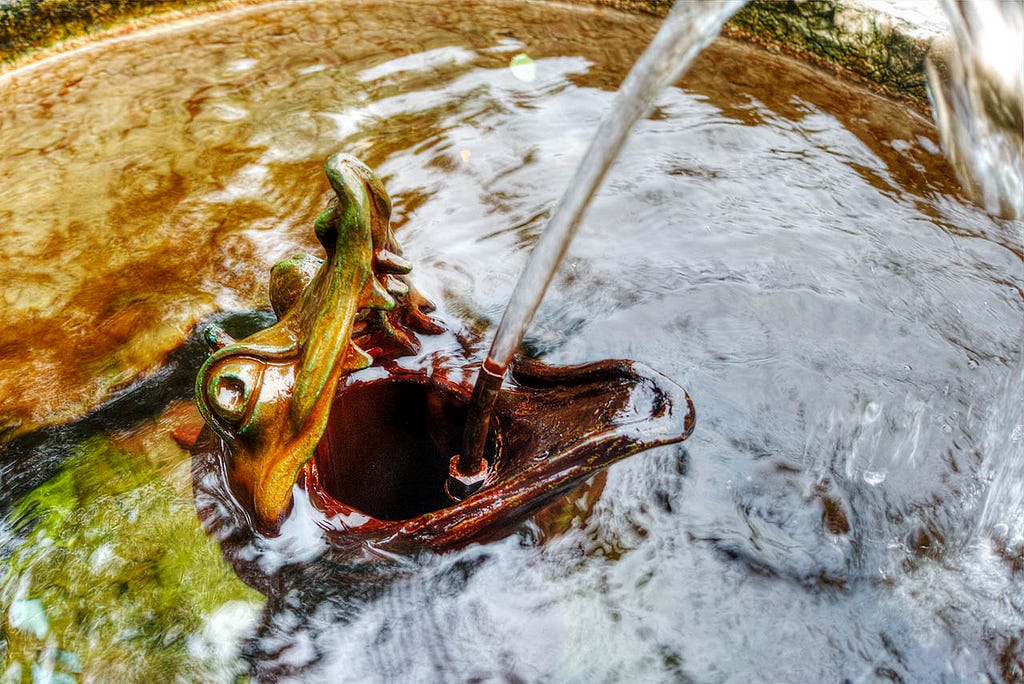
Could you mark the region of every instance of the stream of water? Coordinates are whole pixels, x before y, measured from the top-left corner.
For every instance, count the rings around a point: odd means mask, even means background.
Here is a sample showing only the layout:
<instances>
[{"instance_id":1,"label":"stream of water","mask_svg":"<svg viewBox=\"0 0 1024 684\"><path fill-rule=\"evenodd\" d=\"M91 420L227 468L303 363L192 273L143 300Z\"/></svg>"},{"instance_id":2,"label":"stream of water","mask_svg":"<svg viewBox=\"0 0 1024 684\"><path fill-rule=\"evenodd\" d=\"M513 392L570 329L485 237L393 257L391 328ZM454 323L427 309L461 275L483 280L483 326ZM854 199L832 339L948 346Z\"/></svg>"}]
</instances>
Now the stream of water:
<instances>
[{"instance_id":1,"label":"stream of water","mask_svg":"<svg viewBox=\"0 0 1024 684\"><path fill-rule=\"evenodd\" d=\"M1017 1L978 0L968 3L943 0L942 4L951 26L953 39L946 50L933 50L928 66L929 93L944 150L966 191L991 213L1010 219L1024 219L1024 3Z\"/></svg>"},{"instance_id":2,"label":"stream of water","mask_svg":"<svg viewBox=\"0 0 1024 684\"><path fill-rule=\"evenodd\" d=\"M536 519L504 541L411 561L365 596L340 585L305 594L282 566L280 595L265 599L237 580L195 518L186 441L198 424L185 373L177 394L133 395L137 382L164 367L198 321L217 311L266 308L267 271L278 259L318 248L311 226L331 194L321 164L334 151L354 152L380 174L395 202L395 223L417 285L472 337L493 332L517 278L628 71L659 28L650 17L543 3L308 1L244 7L94 44L0 75L0 270L5 308L0 338L0 422L4 426L1 631L5 680L233 681L253 675L290 681L1015 681L1024 673L1020 404L1024 297L1021 222L991 216L964 196L928 117L791 59L728 40L716 40L697 57L686 78L658 94L610 169L522 344L526 354L560 365L617 357L636 358L687 388L699 410L697 431L684 445L654 450L611 467L599 497L568 500L558 521ZM293 547L292 565L318 563ZM112 395L119 403L80 418Z\"/></svg>"},{"instance_id":3,"label":"stream of water","mask_svg":"<svg viewBox=\"0 0 1024 684\"><path fill-rule=\"evenodd\" d=\"M528 328L565 254L593 196L620 151L636 121L649 110L655 97L668 84L678 80L702 49L718 35L723 25L747 0L710 0L706 2L676 2L651 43L632 68L620 87L613 107L602 121L552 216L533 249L522 274L518 279L479 374L471 401L461 456L464 473L477 472L476 465L483 456L491 414L505 373L513 356L519 349Z\"/></svg>"},{"instance_id":4,"label":"stream of water","mask_svg":"<svg viewBox=\"0 0 1024 684\"><path fill-rule=\"evenodd\" d=\"M1019 249L1024 249L1024 172L1024 3L987 0L965 3L943 0L942 5L953 32L950 48L933 50L927 66L929 93L943 149L966 192L992 215L1016 220ZM988 487L979 506L976 526L965 525L961 537L966 545L996 543L1003 554L1013 556L1024 544L1024 432L1024 359L1008 372L985 433L983 474Z\"/></svg>"}]
</instances>

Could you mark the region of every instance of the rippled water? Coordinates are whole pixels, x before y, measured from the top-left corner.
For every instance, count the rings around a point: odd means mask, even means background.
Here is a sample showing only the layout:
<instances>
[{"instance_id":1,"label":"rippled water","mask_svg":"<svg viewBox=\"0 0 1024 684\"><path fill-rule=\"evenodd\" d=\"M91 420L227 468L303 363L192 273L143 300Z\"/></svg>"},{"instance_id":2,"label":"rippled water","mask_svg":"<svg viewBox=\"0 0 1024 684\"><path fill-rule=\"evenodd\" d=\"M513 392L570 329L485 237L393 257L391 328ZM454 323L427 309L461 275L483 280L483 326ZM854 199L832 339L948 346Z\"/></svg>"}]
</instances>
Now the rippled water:
<instances>
[{"instance_id":1,"label":"rippled water","mask_svg":"<svg viewBox=\"0 0 1024 684\"><path fill-rule=\"evenodd\" d=\"M6 327L0 332L0 420L18 436L5 451L4 483L48 453L70 454L63 470L29 493L6 488L8 574L0 588L7 673L56 672L82 678L226 679L246 670L310 680L744 681L1011 680L1024 676L1024 614L1021 489L1021 341L1024 330L1024 273L1020 223L991 218L960 195L926 118L791 61L727 41L714 43L639 125L604 184L525 340L528 351L554 364L629 356L685 385L697 405L698 427L686 445L649 452L611 468L600 500L575 502L568 529L555 534L541 521L498 543L417 560L366 597L342 587L290 587L267 606L225 569L191 512L185 437L197 419L187 402L147 398L151 419L127 421L111 410L64 433L38 427L67 421L159 365L198 320L216 310L264 307L267 268L297 249L315 249L311 224L330 194L320 164L334 150L355 152L380 173L395 201L398 230L416 282L450 316L485 334L496 324L520 270L622 78L657 28L649 18L545 5L303 2L254 7L95 45L0 77L0 221ZM532 69L508 67L521 52L532 58Z\"/></svg>"}]
</instances>

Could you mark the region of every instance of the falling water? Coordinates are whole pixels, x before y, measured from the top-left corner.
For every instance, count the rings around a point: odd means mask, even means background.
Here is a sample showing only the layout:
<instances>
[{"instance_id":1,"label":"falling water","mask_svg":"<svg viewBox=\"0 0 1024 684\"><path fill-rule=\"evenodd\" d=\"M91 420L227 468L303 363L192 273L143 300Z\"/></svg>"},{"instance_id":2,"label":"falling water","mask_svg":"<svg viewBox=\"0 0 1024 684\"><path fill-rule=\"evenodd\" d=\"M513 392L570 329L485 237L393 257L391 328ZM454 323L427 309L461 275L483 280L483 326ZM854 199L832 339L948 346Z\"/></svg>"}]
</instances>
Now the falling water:
<instances>
[{"instance_id":1,"label":"falling water","mask_svg":"<svg viewBox=\"0 0 1024 684\"><path fill-rule=\"evenodd\" d=\"M661 89L681 76L697 55L718 35L724 22L743 6L747 0L707 0L699 2L677 2L653 40L628 74L619 91L612 109L603 120L550 221L537 243L507 305L488 355L483 364L473 392L460 461L460 470L464 473L478 472L485 445L491 413L506 370L526 331L570 243L591 198L622 147L634 123L646 112Z\"/></svg>"},{"instance_id":2,"label":"falling water","mask_svg":"<svg viewBox=\"0 0 1024 684\"><path fill-rule=\"evenodd\" d=\"M943 0L943 6L952 28L954 44L932 50L928 64L929 94L944 151L966 192L991 214L1009 219L1024 219L1024 3L981 0L971 3Z\"/></svg>"},{"instance_id":3,"label":"falling water","mask_svg":"<svg viewBox=\"0 0 1024 684\"><path fill-rule=\"evenodd\" d=\"M966 192L988 212L1005 219L1024 219L1024 3L980 0L971 3L943 0L942 4L952 29L953 44L946 50L933 51L928 64L929 93L943 148ZM982 476L989 486L981 503L974 536L978 539L993 539L1010 554L1024 543L1024 425L1021 421L1021 407L1024 400L1024 361L1019 361L1002 386L996 410L989 416L983 446L985 455ZM1018 224L1017 239L1024 238Z\"/></svg>"},{"instance_id":4,"label":"falling water","mask_svg":"<svg viewBox=\"0 0 1024 684\"><path fill-rule=\"evenodd\" d=\"M985 458L982 474L988 481L988 489L982 503L976 531L977 537L983 539L992 538L1010 553L1024 546L1024 420L1021 403L1024 398L1024 363L1019 363L1015 371L1008 377L1002 394L1004 401L998 403L996 410L989 416L983 443Z\"/></svg>"}]
</instances>

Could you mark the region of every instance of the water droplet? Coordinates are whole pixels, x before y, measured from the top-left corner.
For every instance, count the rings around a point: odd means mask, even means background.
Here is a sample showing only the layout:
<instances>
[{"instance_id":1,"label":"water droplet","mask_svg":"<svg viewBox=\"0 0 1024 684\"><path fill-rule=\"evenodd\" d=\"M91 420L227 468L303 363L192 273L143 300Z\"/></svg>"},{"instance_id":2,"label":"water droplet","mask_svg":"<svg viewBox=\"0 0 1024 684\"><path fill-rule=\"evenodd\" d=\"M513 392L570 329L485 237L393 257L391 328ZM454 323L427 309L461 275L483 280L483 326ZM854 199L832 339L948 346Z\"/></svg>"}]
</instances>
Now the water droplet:
<instances>
[{"instance_id":1,"label":"water droplet","mask_svg":"<svg viewBox=\"0 0 1024 684\"><path fill-rule=\"evenodd\" d=\"M225 67L225 72L231 74L251 70L257 65L258 61L255 59L247 58L249 59L239 59L232 62Z\"/></svg>"},{"instance_id":2,"label":"water droplet","mask_svg":"<svg viewBox=\"0 0 1024 684\"><path fill-rule=\"evenodd\" d=\"M967 364L969 368L974 369L979 367L979 362L975 359L973 358L969 358Z\"/></svg>"},{"instance_id":3,"label":"water droplet","mask_svg":"<svg viewBox=\"0 0 1024 684\"><path fill-rule=\"evenodd\" d=\"M906 371L910 371L912 370L912 366L909 364L904 364L903 369Z\"/></svg>"},{"instance_id":4,"label":"water droplet","mask_svg":"<svg viewBox=\"0 0 1024 684\"><path fill-rule=\"evenodd\" d=\"M82 668L81 658L77 654L65 651L57 650L55 656L56 663L65 670L75 674L81 674Z\"/></svg>"},{"instance_id":5,"label":"water droplet","mask_svg":"<svg viewBox=\"0 0 1024 684\"><path fill-rule=\"evenodd\" d=\"M510 59L509 67L514 77L523 82L533 82L536 77L536 65L533 59L524 53L519 53Z\"/></svg>"}]
</instances>

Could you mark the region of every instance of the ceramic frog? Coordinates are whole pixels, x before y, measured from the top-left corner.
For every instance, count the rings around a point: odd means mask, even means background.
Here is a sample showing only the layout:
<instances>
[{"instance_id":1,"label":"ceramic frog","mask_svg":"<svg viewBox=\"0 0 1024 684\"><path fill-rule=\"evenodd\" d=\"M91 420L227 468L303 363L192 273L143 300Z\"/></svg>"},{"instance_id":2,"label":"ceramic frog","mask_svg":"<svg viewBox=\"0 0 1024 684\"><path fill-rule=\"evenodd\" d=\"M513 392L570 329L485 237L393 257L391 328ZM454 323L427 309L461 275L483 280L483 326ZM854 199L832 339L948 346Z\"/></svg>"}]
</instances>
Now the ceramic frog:
<instances>
[{"instance_id":1,"label":"ceramic frog","mask_svg":"<svg viewBox=\"0 0 1024 684\"><path fill-rule=\"evenodd\" d=\"M408 280L412 266L404 257L390 227L391 202L378 177L355 157L339 154L328 158L325 172L336 197L314 226L327 257L297 256L277 264L271 271L270 298L278 323L238 341L214 326L206 334L213 351L198 372L195 399L207 424L193 447L193 482L198 513L242 578L266 593L280 590L259 554L289 546L275 541L287 537L287 521L308 520L332 568L359 566L426 550L440 551L505 535L528 517L616 461L650 447L685 440L694 426L693 406L684 390L639 363L617 359L561 368L517 358L499 393L487 442L486 482L463 500L453 500L446 488L450 462L461 444L474 378L480 367L478 338L457 323L444 320ZM323 572L321 562L307 571Z\"/></svg>"},{"instance_id":2,"label":"ceramic frog","mask_svg":"<svg viewBox=\"0 0 1024 684\"><path fill-rule=\"evenodd\" d=\"M406 277L413 266L405 259L389 227L391 201L376 174L354 157L340 154L329 157L325 172L337 197L314 225L317 236L327 253L326 260L303 254L278 263L271 271L270 298L279 323L238 342L215 326L206 333L214 352L202 366L195 385L198 406L207 424L232 446L227 474L264 529L275 527L288 508L293 485L324 431L332 399L340 377L371 365L376 357L415 352L418 345L407 329L428 333L439 329L425 314L433 306L415 291Z\"/></svg>"}]
</instances>

